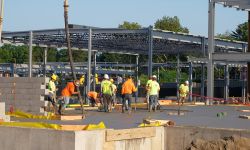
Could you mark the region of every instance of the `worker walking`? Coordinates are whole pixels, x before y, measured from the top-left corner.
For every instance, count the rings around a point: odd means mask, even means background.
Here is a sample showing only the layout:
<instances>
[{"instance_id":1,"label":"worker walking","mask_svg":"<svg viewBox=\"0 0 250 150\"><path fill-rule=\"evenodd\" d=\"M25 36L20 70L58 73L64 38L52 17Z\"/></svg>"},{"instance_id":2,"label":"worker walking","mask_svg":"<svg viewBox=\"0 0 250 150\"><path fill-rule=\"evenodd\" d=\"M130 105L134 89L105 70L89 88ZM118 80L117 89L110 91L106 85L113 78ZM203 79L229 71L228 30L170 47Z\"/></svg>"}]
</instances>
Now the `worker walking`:
<instances>
[{"instance_id":1,"label":"worker walking","mask_svg":"<svg viewBox=\"0 0 250 150\"><path fill-rule=\"evenodd\" d=\"M104 111L107 112L111 112L112 108L111 102L112 90L112 84L109 80L109 76L106 74L104 75L104 79L101 83L101 91L103 99Z\"/></svg>"},{"instance_id":2,"label":"worker walking","mask_svg":"<svg viewBox=\"0 0 250 150\"><path fill-rule=\"evenodd\" d=\"M158 97L160 89L159 83L156 81L157 79L156 75L153 75L152 78L152 80L148 85L149 101L149 111L151 112L152 110L156 111L158 103Z\"/></svg>"},{"instance_id":3,"label":"worker walking","mask_svg":"<svg viewBox=\"0 0 250 150\"><path fill-rule=\"evenodd\" d=\"M70 97L73 95L78 94L79 94L79 92L75 92L76 86L77 88L80 84L80 81L78 80L73 81L75 82L68 82L66 86L62 91L61 93L62 97L62 98L59 103L59 108L58 112L61 116L62 112L62 109L65 109L67 104L69 104Z\"/></svg>"},{"instance_id":4,"label":"worker walking","mask_svg":"<svg viewBox=\"0 0 250 150\"><path fill-rule=\"evenodd\" d=\"M187 81L185 81L185 83L180 85L179 89L179 93L180 97L178 101L178 105L180 105L180 101L182 105L183 105L185 101L187 96L189 93L189 82Z\"/></svg>"},{"instance_id":5,"label":"worker walking","mask_svg":"<svg viewBox=\"0 0 250 150\"><path fill-rule=\"evenodd\" d=\"M116 104L116 97L117 87L114 83L114 81L111 77L110 81L112 84L112 101L111 102L113 106Z\"/></svg>"},{"instance_id":6,"label":"worker walking","mask_svg":"<svg viewBox=\"0 0 250 150\"><path fill-rule=\"evenodd\" d=\"M55 112L56 110L56 93L57 87L56 89L55 81L57 80L57 76L54 74L53 73L48 84L48 92L49 92L48 96L48 100L52 105ZM50 103L49 105L49 110L50 108Z\"/></svg>"},{"instance_id":7,"label":"worker walking","mask_svg":"<svg viewBox=\"0 0 250 150\"><path fill-rule=\"evenodd\" d=\"M126 112L125 111L125 109L129 111L130 114L131 112L131 107L132 93L137 91L137 90L132 80L131 76L129 76L125 79L127 80L123 83L121 93L123 97L122 104L122 113ZM126 107L126 101L128 101L128 107Z\"/></svg>"}]
</instances>

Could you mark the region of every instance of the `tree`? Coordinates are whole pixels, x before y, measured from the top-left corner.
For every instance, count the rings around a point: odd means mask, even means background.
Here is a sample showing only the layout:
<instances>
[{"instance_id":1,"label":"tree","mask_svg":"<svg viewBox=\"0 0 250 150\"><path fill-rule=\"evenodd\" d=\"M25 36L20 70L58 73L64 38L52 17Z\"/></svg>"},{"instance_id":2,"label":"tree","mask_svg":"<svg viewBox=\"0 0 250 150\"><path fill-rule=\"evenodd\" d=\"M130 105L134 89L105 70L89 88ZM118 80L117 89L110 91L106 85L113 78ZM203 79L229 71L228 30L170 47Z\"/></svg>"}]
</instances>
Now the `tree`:
<instances>
[{"instance_id":1,"label":"tree","mask_svg":"<svg viewBox=\"0 0 250 150\"><path fill-rule=\"evenodd\" d=\"M136 22L132 22L124 21L122 25L121 23L118 27L118 28L125 29L140 29L143 27L141 25Z\"/></svg>"},{"instance_id":2,"label":"tree","mask_svg":"<svg viewBox=\"0 0 250 150\"><path fill-rule=\"evenodd\" d=\"M248 22L244 22L246 23L239 24L236 29L235 31L232 31L231 36L232 37L236 40L241 41L247 41L248 39Z\"/></svg>"},{"instance_id":3,"label":"tree","mask_svg":"<svg viewBox=\"0 0 250 150\"><path fill-rule=\"evenodd\" d=\"M189 33L189 32L188 28L184 27L180 24L180 21L178 17L176 16L173 17L163 16L162 19L159 19L155 22L154 27L156 29L167 30L175 32L178 32Z\"/></svg>"},{"instance_id":4,"label":"tree","mask_svg":"<svg viewBox=\"0 0 250 150\"><path fill-rule=\"evenodd\" d=\"M214 37L221 39L230 40L234 40L234 38L230 35L233 34L229 31L224 32L226 33L220 34L218 34Z\"/></svg>"}]
</instances>

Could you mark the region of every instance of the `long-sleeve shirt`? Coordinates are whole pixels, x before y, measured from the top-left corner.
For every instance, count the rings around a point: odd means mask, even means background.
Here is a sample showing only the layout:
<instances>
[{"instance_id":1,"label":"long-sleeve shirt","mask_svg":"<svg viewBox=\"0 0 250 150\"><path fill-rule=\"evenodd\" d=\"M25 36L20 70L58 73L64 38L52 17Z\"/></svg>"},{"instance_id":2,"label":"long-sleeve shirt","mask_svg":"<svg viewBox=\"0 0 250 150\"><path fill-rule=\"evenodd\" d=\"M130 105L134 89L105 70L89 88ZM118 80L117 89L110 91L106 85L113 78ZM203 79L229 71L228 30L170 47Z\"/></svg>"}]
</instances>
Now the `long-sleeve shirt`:
<instances>
[{"instance_id":1,"label":"long-sleeve shirt","mask_svg":"<svg viewBox=\"0 0 250 150\"><path fill-rule=\"evenodd\" d=\"M132 80L133 79L129 79L123 83L122 88L121 94L132 94L132 93L137 91L137 90Z\"/></svg>"}]
</instances>

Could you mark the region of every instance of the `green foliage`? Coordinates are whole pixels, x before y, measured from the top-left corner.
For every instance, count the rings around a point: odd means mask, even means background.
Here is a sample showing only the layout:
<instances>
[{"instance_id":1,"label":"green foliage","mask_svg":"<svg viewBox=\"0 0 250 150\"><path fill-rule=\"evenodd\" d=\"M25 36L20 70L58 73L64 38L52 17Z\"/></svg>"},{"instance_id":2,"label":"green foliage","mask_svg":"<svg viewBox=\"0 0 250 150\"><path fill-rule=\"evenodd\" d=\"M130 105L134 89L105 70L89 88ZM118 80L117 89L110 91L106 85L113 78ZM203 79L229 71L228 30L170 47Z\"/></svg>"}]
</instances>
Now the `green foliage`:
<instances>
[{"instance_id":1,"label":"green foliage","mask_svg":"<svg viewBox=\"0 0 250 150\"><path fill-rule=\"evenodd\" d=\"M230 40L234 40L234 38L232 37L230 32L228 31L224 32L226 33L220 34L218 34L214 37L221 39Z\"/></svg>"},{"instance_id":2,"label":"green foliage","mask_svg":"<svg viewBox=\"0 0 250 150\"><path fill-rule=\"evenodd\" d=\"M190 33L189 32L188 28L184 27L182 27L182 24L181 26L180 21L178 17L176 16L173 17L163 16L162 19L159 19L155 22L154 27L156 29L166 30L176 32Z\"/></svg>"},{"instance_id":3,"label":"green foliage","mask_svg":"<svg viewBox=\"0 0 250 150\"><path fill-rule=\"evenodd\" d=\"M47 52L47 61L50 62L56 62L57 60L57 56L56 58L57 54L57 49L53 48L49 48Z\"/></svg>"},{"instance_id":4,"label":"green foliage","mask_svg":"<svg viewBox=\"0 0 250 150\"><path fill-rule=\"evenodd\" d=\"M139 76L139 80L140 80L142 86L145 86L149 78L147 75L143 74Z\"/></svg>"},{"instance_id":5,"label":"green foliage","mask_svg":"<svg viewBox=\"0 0 250 150\"><path fill-rule=\"evenodd\" d=\"M248 22L244 22L246 23L239 24L236 29L236 30L231 33L231 38L232 36L235 40L242 41L247 41L248 39Z\"/></svg>"},{"instance_id":6,"label":"green foliage","mask_svg":"<svg viewBox=\"0 0 250 150\"><path fill-rule=\"evenodd\" d=\"M124 21L122 25L121 23L118 27L118 28L125 29L140 29L143 27L141 25L136 22L132 22Z\"/></svg>"},{"instance_id":7,"label":"green foliage","mask_svg":"<svg viewBox=\"0 0 250 150\"><path fill-rule=\"evenodd\" d=\"M172 82L176 82L177 81L176 79L177 71L175 70L167 70L165 71L161 70L159 74L159 78L160 78L159 82L162 83ZM180 82L183 82L188 79L188 74L184 72L181 72L180 77Z\"/></svg>"}]
</instances>

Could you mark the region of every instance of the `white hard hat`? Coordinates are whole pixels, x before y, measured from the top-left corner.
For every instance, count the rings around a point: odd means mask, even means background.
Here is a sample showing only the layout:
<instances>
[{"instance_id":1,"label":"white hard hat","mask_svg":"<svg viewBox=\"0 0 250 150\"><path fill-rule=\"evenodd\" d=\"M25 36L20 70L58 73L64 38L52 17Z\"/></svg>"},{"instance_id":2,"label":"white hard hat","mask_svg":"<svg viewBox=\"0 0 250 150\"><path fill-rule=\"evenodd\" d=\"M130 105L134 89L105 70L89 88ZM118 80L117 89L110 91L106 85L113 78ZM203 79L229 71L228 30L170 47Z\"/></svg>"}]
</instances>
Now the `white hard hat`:
<instances>
[{"instance_id":1,"label":"white hard hat","mask_svg":"<svg viewBox=\"0 0 250 150\"><path fill-rule=\"evenodd\" d=\"M184 83L188 85L189 83L189 81L184 81L186 82Z\"/></svg>"},{"instance_id":2,"label":"white hard hat","mask_svg":"<svg viewBox=\"0 0 250 150\"><path fill-rule=\"evenodd\" d=\"M104 79L109 79L109 76L106 74L104 74Z\"/></svg>"},{"instance_id":3,"label":"white hard hat","mask_svg":"<svg viewBox=\"0 0 250 150\"><path fill-rule=\"evenodd\" d=\"M151 77L156 79L157 78L156 75L154 75Z\"/></svg>"}]
</instances>

